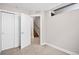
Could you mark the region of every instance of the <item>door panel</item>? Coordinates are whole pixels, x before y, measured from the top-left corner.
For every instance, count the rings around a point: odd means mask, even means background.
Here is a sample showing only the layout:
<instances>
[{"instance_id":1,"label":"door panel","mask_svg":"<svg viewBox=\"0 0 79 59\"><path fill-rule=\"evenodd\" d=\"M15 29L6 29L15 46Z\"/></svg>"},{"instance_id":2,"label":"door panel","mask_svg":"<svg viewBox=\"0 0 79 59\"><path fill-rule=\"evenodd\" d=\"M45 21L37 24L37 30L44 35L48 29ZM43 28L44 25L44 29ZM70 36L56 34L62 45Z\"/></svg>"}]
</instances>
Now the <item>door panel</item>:
<instances>
[{"instance_id":1,"label":"door panel","mask_svg":"<svg viewBox=\"0 0 79 59\"><path fill-rule=\"evenodd\" d=\"M23 14L21 14L21 48L27 47L27 46L31 44L31 30L32 26L31 28L32 21L32 18L27 15Z\"/></svg>"},{"instance_id":2,"label":"door panel","mask_svg":"<svg viewBox=\"0 0 79 59\"><path fill-rule=\"evenodd\" d=\"M15 47L19 47L19 15L15 15Z\"/></svg>"},{"instance_id":3,"label":"door panel","mask_svg":"<svg viewBox=\"0 0 79 59\"><path fill-rule=\"evenodd\" d=\"M14 32L15 27L14 23L15 23L14 15L13 14L3 13L2 14L2 50L9 49L9 48L13 48L14 47L14 43L15 35L14 37L15 31Z\"/></svg>"}]
</instances>

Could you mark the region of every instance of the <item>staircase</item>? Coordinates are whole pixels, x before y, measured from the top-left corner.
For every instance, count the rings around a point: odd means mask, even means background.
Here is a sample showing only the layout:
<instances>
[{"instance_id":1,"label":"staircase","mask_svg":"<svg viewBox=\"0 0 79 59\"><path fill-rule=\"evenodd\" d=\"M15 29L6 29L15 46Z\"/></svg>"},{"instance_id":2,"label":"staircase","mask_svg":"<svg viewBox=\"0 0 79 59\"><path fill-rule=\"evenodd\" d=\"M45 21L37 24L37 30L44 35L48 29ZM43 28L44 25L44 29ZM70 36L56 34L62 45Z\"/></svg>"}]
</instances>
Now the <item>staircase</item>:
<instances>
[{"instance_id":1,"label":"staircase","mask_svg":"<svg viewBox=\"0 0 79 59\"><path fill-rule=\"evenodd\" d=\"M40 33L40 29L35 23L34 25L34 37L39 37Z\"/></svg>"},{"instance_id":2,"label":"staircase","mask_svg":"<svg viewBox=\"0 0 79 59\"><path fill-rule=\"evenodd\" d=\"M39 37L39 36L35 30L34 31L34 37Z\"/></svg>"}]
</instances>

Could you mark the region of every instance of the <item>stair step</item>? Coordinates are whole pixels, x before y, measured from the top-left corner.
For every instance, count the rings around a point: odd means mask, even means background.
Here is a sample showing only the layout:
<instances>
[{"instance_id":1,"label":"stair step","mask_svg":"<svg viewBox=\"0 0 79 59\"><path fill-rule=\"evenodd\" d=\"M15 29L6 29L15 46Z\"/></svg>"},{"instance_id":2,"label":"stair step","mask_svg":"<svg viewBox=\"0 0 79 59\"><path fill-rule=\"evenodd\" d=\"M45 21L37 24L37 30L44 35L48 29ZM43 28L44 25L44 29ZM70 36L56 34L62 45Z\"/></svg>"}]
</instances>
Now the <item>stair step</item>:
<instances>
[{"instance_id":1,"label":"stair step","mask_svg":"<svg viewBox=\"0 0 79 59\"><path fill-rule=\"evenodd\" d=\"M34 37L39 37L39 36L35 30L34 31Z\"/></svg>"}]
</instances>

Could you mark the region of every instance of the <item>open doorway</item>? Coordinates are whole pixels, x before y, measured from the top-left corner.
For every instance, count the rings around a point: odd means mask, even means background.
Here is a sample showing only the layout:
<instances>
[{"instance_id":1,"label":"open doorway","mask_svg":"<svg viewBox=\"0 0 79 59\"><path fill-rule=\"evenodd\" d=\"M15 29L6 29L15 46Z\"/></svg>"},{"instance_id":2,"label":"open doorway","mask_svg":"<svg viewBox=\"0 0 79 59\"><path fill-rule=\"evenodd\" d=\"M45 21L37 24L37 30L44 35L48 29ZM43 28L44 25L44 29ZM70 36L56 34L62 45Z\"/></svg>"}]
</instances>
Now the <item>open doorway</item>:
<instances>
[{"instance_id":1,"label":"open doorway","mask_svg":"<svg viewBox=\"0 0 79 59\"><path fill-rule=\"evenodd\" d=\"M33 33L32 44L40 45L40 16L33 16Z\"/></svg>"}]
</instances>

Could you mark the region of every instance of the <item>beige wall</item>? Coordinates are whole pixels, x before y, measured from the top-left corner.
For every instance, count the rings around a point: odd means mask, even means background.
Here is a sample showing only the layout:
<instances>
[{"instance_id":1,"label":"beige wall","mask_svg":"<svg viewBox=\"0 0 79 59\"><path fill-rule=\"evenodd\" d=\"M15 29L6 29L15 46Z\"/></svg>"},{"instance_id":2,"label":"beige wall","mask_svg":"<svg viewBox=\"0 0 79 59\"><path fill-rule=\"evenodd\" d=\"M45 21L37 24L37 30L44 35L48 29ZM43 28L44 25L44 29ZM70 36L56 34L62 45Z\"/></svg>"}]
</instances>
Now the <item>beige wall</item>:
<instances>
[{"instance_id":1,"label":"beige wall","mask_svg":"<svg viewBox=\"0 0 79 59\"><path fill-rule=\"evenodd\" d=\"M47 28L47 38L46 42L51 44L54 45L55 45L64 49L68 50L72 52L78 53L79 55L79 10L77 10L69 12L56 15L52 17L48 14L50 13L48 13Z\"/></svg>"}]
</instances>

